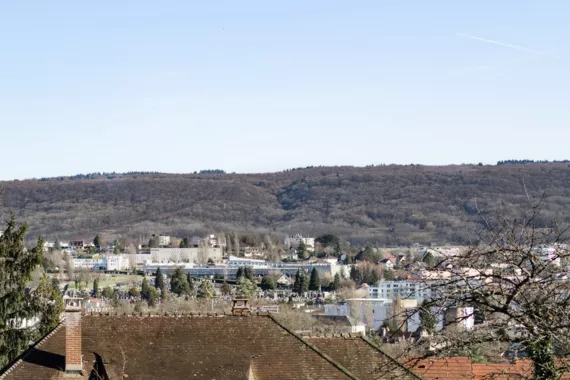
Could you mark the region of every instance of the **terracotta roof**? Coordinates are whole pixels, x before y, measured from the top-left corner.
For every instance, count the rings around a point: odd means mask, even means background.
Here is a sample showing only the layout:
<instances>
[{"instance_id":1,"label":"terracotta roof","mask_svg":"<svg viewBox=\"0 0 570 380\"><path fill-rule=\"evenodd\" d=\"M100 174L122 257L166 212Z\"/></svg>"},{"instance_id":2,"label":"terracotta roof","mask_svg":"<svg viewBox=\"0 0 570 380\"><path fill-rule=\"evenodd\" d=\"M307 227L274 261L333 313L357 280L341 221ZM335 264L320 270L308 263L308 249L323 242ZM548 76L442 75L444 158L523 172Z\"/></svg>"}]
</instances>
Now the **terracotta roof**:
<instances>
[{"instance_id":1,"label":"terracotta roof","mask_svg":"<svg viewBox=\"0 0 570 380\"><path fill-rule=\"evenodd\" d=\"M453 357L451 358L431 358L419 360L413 360L407 363L409 365L422 377L427 380L445 380L443 379L456 380L473 379L473 371L471 359L467 357Z\"/></svg>"},{"instance_id":2,"label":"terracotta roof","mask_svg":"<svg viewBox=\"0 0 570 380\"><path fill-rule=\"evenodd\" d=\"M507 380L527 379L531 377L532 373L532 364L528 361L519 361L513 364L473 364L473 369L474 379L481 380Z\"/></svg>"},{"instance_id":3,"label":"terracotta roof","mask_svg":"<svg viewBox=\"0 0 570 380\"><path fill-rule=\"evenodd\" d=\"M530 379L533 377L533 366L531 360L519 360L514 363L500 364L473 364L474 379L479 380L507 380ZM566 372L559 378L565 380L570 378L570 373ZM562 363L558 363L558 365L562 365Z\"/></svg>"},{"instance_id":4,"label":"terracotta roof","mask_svg":"<svg viewBox=\"0 0 570 380\"><path fill-rule=\"evenodd\" d=\"M319 349L316 345L295 335L269 316L204 316L197 315L175 316L136 316L84 315L82 319L82 347L84 378L96 378L163 379L276 379L359 379L357 375L348 370L344 363L356 368L360 355L368 359L383 356L368 348L364 340L349 339L330 346L327 351ZM65 358L65 327L61 325L40 343L26 353L23 357L0 376L0 380L55 379L62 378ZM343 358L344 362L335 360L332 355ZM364 375L363 379L372 378Z\"/></svg>"},{"instance_id":5,"label":"terracotta roof","mask_svg":"<svg viewBox=\"0 0 570 380\"><path fill-rule=\"evenodd\" d=\"M379 348L367 339L359 335L353 334L324 334L326 335L306 337L306 339L328 355L335 361L340 363L351 372L361 379L379 380L382 379L420 379L420 377L402 365Z\"/></svg>"},{"instance_id":6,"label":"terracotta roof","mask_svg":"<svg viewBox=\"0 0 570 380\"><path fill-rule=\"evenodd\" d=\"M409 361L407 364L411 367L426 380L454 380L459 379L482 380L514 380L531 379L533 372L532 362L529 360L520 360L514 363L496 364L487 363L483 364L471 363L471 359L467 357L455 357L451 358L435 358ZM561 379L570 379L570 372L562 374Z\"/></svg>"}]
</instances>

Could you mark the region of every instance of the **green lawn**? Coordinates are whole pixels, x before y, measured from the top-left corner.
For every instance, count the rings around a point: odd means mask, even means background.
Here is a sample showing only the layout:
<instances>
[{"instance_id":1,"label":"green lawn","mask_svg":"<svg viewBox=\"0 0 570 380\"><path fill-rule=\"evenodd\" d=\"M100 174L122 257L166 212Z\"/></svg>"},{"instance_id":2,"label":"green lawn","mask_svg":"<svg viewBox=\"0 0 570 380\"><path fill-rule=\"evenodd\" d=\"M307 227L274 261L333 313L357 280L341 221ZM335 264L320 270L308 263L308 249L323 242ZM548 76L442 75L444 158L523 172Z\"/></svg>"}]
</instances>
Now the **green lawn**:
<instances>
[{"instance_id":1,"label":"green lawn","mask_svg":"<svg viewBox=\"0 0 570 380\"><path fill-rule=\"evenodd\" d=\"M136 275L138 276L132 275L119 275L105 274L101 274L99 278L99 289L101 290L108 286L114 287L118 283L131 283L143 280L143 276ZM93 283L91 280L85 288L85 283L82 284L82 288L90 290L93 288ZM75 284L72 280L69 284L68 289L75 289Z\"/></svg>"}]
</instances>

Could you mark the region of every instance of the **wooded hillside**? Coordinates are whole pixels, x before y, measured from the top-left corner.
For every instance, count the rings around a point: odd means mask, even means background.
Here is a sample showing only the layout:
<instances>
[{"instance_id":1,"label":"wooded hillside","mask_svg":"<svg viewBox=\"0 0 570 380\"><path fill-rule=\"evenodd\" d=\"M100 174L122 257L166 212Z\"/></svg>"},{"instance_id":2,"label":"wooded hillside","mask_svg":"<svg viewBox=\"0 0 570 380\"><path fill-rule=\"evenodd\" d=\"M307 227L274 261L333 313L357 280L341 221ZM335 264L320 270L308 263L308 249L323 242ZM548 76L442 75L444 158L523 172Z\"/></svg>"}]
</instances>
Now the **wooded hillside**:
<instances>
[{"instance_id":1,"label":"wooded hillside","mask_svg":"<svg viewBox=\"0 0 570 380\"><path fill-rule=\"evenodd\" d=\"M62 177L49 179L0 182L4 190L4 219L7 211L13 211L19 219L30 223L30 238L41 234L48 239L91 238L98 232L146 237L156 232L180 236L232 230L270 232L278 234L301 233L308 235L332 233L359 241L374 241L384 244L458 242L473 230L477 209L492 212L500 205L507 214L518 213L528 205L523 183L532 197L546 193L542 216L545 224L551 219L570 222L570 165L566 163L541 163L515 164L494 166L422 166L318 167L263 174L221 174L217 172L196 174L176 174L140 173Z\"/></svg>"}]
</instances>

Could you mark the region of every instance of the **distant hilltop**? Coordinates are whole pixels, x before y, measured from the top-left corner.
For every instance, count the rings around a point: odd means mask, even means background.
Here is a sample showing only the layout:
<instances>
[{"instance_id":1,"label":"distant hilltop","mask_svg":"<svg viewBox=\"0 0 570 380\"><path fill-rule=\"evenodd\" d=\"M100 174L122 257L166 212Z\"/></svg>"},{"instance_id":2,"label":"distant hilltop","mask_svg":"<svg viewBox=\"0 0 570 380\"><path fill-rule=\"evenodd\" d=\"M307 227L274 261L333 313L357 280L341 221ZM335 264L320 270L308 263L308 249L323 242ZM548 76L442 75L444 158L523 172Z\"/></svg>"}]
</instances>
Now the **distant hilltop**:
<instances>
[{"instance_id":1,"label":"distant hilltop","mask_svg":"<svg viewBox=\"0 0 570 380\"><path fill-rule=\"evenodd\" d=\"M155 171L131 171L127 172L97 172L64 176L48 177L42 177L38 179L41 181L47 181L54 180L58 181L69 180L100 179L113 179L122 177L135 176L170 175L175 175L178 173L171 173ZM497 162L496 166L512 164L518 165L519 164L565 164L570 163L570 160L555 160L551 161L547 160L515 159L503 160ZM330 168L346 168L348 167L358 169L358 167L350 166L337 166L333 167L319 166L308 166L286 169L282 171L274 172L273 174L284 172L295 171L319 168L323 169ZM189 173L181 173L187 175L227 174L225 170L219 169L206 169ZM420 164L399 165L391 164L372 164L365 167L390 166L425 166ZM474 164L472 163L468 164L463 163L459 165L452 164L448 166L487 166L482 163ZM39 180L36 178L30 178L29 180ZM241 174L233 172L232 174Z\"/></svg>"},{"instance_id":2,"label":"distant hilltop","mask_svg":"<svg viewBox=\"0 0 570 380\"><path fill-rule=\"evenodd\" d=\"M18 219L30 223L30 237L41 235L52 240L94 235L100 231L133 237L146 236L157 230L183 236L219 231L268 232L285 235L299 233L314 236L329 233L359 242L375 242L388 245L462 243L473 233L478 211L491 212L500 206L505 214L516 214L529 207L524 186L532 197L545 196L541 217L545 223L553 219L565 221L570 212L570 161L547 162L527 160L505 160L493 165L478 164L439 166L407 165L382 165L297 168L275 173L244 174L226 173L222 170L204 170L190 174L170 174L154 172L96 173L75 176L0 182L4 190L4 213L14 211Z\"/></svg>"}]
</instances>

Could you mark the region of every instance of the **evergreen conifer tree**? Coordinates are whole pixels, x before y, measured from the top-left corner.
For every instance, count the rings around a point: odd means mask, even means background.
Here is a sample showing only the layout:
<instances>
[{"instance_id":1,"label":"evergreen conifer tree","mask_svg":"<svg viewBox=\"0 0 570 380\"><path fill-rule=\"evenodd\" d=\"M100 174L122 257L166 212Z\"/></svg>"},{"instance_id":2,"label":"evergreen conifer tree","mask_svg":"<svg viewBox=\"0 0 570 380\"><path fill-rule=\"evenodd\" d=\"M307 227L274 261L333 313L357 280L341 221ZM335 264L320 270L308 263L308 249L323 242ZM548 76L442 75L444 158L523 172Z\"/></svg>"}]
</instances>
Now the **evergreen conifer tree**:
<instances>
[{"instance_id":1,"label":"evergreen conifer tree","mask_svg":"<svg viewBox=\"0 0 570 380\"><path fill-rule=\"evenodd\" d=\"M338 290L340 288L340 284L341 280L340 275L339 273L336 273L334 277L333 286L333 290Z\"/></svg>"},{"instance_id":2,"label":"evergreen conifer tree","mask_svg":"<svg viewBox=\"0 0 570 380\"><path fill-rule=\"evenodd\" d=\"M158 290L162 291L164 288L165 287L164 282L164 278L161 270L160 267L158 267L155 276L155 286Z\"/></svg>"},{"instance_id":3,"label":"evergreen conifer tree","mask_svg":"<svg viewBox=\"0 0 570 380\"><path fill-rule=\"evenodd\" d=\"M352 266L350 270L350 277L353 281L358 282L359 278L359 272L356 266Z\"/></svg>"},{"instance_id":4,"label":"evergreen conifer tree","mask_svg":"<svg viewBox=\"0 0 570 380\"><path fill-rule=\"evenodd\" d=\"M171 291L179 296L184 295L190 295L190 290L186 275L185 275L183 270L180 268L176 268L172 274L171 273L170 279Z\"/></svg>"},{"instance_id":5,"label":"evergreen conifer tree","mask_svg":"<svg viewBox=\"0 0 570 380\"><path fill-rule=\"evenodd\" d=\"M104 244L103 237L101 234L97 234L94 239L93 241L93 245L94 245L96 249L100 250L103 244Z\"/></svg>"},{"instance_id":6,"label":"evergreen conifer tree","mask_svg":"<svg viewBox=\"0 0 570 380\"><path fill-rule=\"evenodd\" d=\"M375 285L379 280L378 275L376 268L372 268L371 273L370 271L369 279L368 283L371 285Z\"/></svg>"},{"instance_id":7,"label":"evergreen conifer tree","mask_svg":"<svg viewBox=\"0 0 570 380\"><path fill-rule=\"evenodd\" d=\"M13 215L6 225L6 229L0 237L0 299L2 303L0 310L0 368L4 367L29 345L29 342L38 339L40 334L49 332L59 321L59 317L63 309L63 304L59 290L54 288L44 275L39 286L30 292L28 288L33 273L42 262L43 242L40 238L35 248L27 250L24 244L24 237L27 230L27 225L17 226ZM33 328L21 328L15 324L16 320L32 319L38 317L41 321Z\"/></svg>"},{"instance_id":8,"label":"evergreen conifer tree","mask_svg":"<svg viewBox=\"0 0 570 380\"><path fill-rule=\"evenodd\" d=\"M245 277L240 277L237 282L237 290L239 294L248 298L256 292L257 286L255 283L248 279L244 276Z\"/></svg>"},{"instance_id":9,"label":"evergreen conifer tree","mask_svg":"<svg viewBox=\"0 0 570 380\"><path fill-rule=\"evenodd\" d=\"M241 267L239 267L236 274L236 280L243 276L244 276L244 269Z\"/></svg>"},{"instance_id":10,"label":"evergreen conifer tree","mask_svg":"<svg viewBox=\"0 0 570 380\"><path fill-rule=\"evenodd\" d=\"M300 294L301 292L301 277L300 268L295 275L295 280L293 286L293 292Z\"/></svg>"},{"instance_id":11,"label":"evergreen conifer tree","mask_svg":"<svg viewBox=\"0 0 570 380\"><path fill-rule=\"evenodd\" d=\"M320 279L319 274L316 268L313 268L311 272L310 280L308 289L314 291L318 291L320 288Z\"/></svg>"},{"instance_id":12,"label":"evergreen conifer tree","mask_svg":"<svg viewBox=\"0 0 570 380\"><path fill-rule=\"evenodd\" d=\"M261 285L260 287L264 290L272 290L276 289L276 285L275 280L272 276L266 275L262 278Z\"/></svg>"},{"instance_id":13,"label":"evergreen conifer tree","mask_svg":"<svg viewBox=\"0 0 570 380\"><path fill-rule=\"evenodd\" d=\"M35 296L40 298L43 302L38 332L41 337L47 334L59 324L61 314L64 310L64 306L62 297L58 287L55 286L53 282L50 281L44 272L41 279L40 283L35 292Z\"/></svg>"},{"instance_id":14,"label":"evergreen conifer tree","mask_svg":"<svg viewBox=\"0 0 570 380\"><path fill-rule=\"evenodd\" d=\"M304 293L308 292L309 288L309 278L305 270L302 270L301 277L301 292Z\"/></svg>"},{"instance_id":15,"label":"evergreen conifer tree","mask_svg":"<svg viewBox=\"0 0 570 380\"><path fill-rule=\"evenodd\" d=\"M429 333L433 333L435 330L435 326L436 322L435 315L430 311L428 306L430 302L424 302L421 307L419 313L420 323L420 327L427 331Z\"/></svg>"},{"instance_id":16,"label":"evergreen conifer tree","mask_svg":"<svg viewBox=\"0 0 570 380\"><path fill-rule=\"evenodd\" d=\"M99 279L100 278L96 277L93 283L93 291L94 297L98 297L99 295Z\"/></svg>"},{"instance_id":17,"label":"evergreen conifer tree","mask_svg":"<svg viewBox=\"0 0 570 380\"><path fill-rule=\"evenodd\" d=\"M146 278L143 278L141 289L141 298L148 301L149 299L149 291L150 291L147 279Z\"/></svg>"},{"instance_id":18,"label":"evergreen conifer tree","mask_svg":"<svg viewBox=\"0 0 570 380\"><path fill-rule=\"evenodd\" d=\"M307 248L302 238L297 249L297 253L300 259L305 259L306 257L307 252Z\"/></svg>"},{"instance_id":19,"label":"evergreen conifer tree","mask_svg":"<svg viewBox=\"0 0 570 380\"><path fill-rule=\"evenodd\" d=\"M253 282L255 282L255 278L254 273L252 267L247 266L245 267L244 268L244 276L249 280Z\"/></svg>"}]
</instances>

